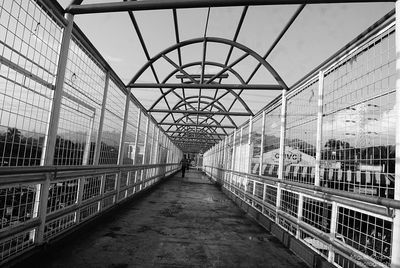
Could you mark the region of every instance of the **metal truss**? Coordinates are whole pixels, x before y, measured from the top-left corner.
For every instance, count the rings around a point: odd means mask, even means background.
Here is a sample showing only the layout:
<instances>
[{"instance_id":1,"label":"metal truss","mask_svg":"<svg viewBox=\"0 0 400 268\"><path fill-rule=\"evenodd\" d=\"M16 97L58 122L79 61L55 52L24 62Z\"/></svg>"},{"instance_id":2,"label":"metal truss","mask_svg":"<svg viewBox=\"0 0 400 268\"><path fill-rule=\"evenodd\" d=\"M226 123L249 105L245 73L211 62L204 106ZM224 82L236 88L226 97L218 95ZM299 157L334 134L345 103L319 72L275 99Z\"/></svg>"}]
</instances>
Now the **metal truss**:
<instances>
[{"instance_id":1,"label":"metal truss","mask_svg":"<svg viewBox=\"0 0 400 268\"><path fill-rule=\"evenodd\" d=\"M127 12L143 49L147 62L133 77L125 86L134 89L138 88L151 90L156 89L160 92L160 96L147 108L148 114L164 113L163 117L156 121L161 126L165 126L164 131L170 138L191 141L196 144L198 150L207 149L210 145L203 143L206 138L212 144L217 141L209 137L220 137L228 134L226 130L232 128L237 128L237 117L253 116L254 112L242 97L244 92L258 90L266 91L272 90L277 91L288 90L287 85L266 59L286 32L305 6L304 1L284 0L279 1L263 0L250 1L238 0L192 0L188 1L172 0L165 0L127 1L115 3L87 4L82 5L82 1L74 0L65 11L72 14L83 14L105 12ZM238 37L247 13L249 6L260 5L277 5L280 4L296 4L300 6L268 50L264 56L260 55L246 46L237 42ZM215 37L207 37L209 10L205 24L204 37L181 41L179 34L179 26L177 10L181 8L220 7L226 6L244 6L232 40ZM168 8L172 11L175 39L176 43L151 58L140 29L133 12L139 10L159 10ZM207 46L212 43L227 46L229 52L224 62L206 61ZM183 64L182 57L182 47L202 44L203 53L198 61ZM249 57L257 61L257 65L247 79L235 69L236 65ZM277 84L258 84L250 83L260 68L265 69L275 80ZM158 60L163 60L171 65L174 69L162 79L156 69L155 64ZM138 80L146 70L150 70L154 77L155 83L139 83ZM328 3L363 2L366 1L307 1L311 3ZM210 74L205 72L207 65L219 68L218 72ZM200 74L192 74L188 69L198 65L201 69ZM231 76L239 83L223 83L224 78ZM235 59L231 59L234 49L243 53ZM177 63L168 55L172 52L177 53L178 57ZM240 104L241 108L235 112L234 108L236 102ZM181 83L170 82L174 76ZM212 95L202 94L203 92L213 90ZM198 90L198 94L188 94L194 90ZM226 104L224 100L231 100L233 96L231 103ZM216 131L222 129L222 134ZM231 124L225 124L227 120ZM174 103L170 103L173 98Z\"/></svg>"}]
</instances>

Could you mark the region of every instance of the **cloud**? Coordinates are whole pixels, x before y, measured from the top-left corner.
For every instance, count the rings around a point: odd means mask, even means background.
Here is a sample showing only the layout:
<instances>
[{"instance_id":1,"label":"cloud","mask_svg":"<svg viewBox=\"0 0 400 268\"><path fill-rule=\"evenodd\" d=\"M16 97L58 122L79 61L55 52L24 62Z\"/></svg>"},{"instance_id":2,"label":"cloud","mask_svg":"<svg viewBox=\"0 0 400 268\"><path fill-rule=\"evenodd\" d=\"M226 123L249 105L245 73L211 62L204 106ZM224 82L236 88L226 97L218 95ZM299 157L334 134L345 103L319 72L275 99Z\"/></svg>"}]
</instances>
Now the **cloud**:
<instances>
[{"instance_id":1,"label":"cloud","mask_svg":"<svg viewBox=\"0 0 400 268\"><path fill-rule=\"evenodd\" d=\"M332 137L343 138L344 136L356 140L360 135L364 135L368 141L374 141L375 144L380 142L381 138L385 143L392 142L386 139L393 139L394 137L396 122L396 117L397 105L390 109L382 112L378 106L365 103L356 105L340 111L332 115L324 117L323 127L322 125L323 135L326 138Z\"/></svg>"}]
</instances>

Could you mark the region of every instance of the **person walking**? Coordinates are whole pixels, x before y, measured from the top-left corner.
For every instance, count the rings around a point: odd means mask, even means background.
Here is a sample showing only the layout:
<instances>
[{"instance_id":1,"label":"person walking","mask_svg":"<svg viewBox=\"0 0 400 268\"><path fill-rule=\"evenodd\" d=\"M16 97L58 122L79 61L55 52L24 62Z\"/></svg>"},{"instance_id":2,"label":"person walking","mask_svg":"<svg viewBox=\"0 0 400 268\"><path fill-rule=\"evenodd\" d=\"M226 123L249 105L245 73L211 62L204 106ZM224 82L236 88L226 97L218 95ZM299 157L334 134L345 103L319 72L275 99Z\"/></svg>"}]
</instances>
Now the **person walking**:
<instances>
[{"instance_id":1,"label":"person walking","mask_svg":"<svg viewBox=\"0 0 400 268\"><path fill-rule=\"evenodd\" d=\"M182 178L186 177L185 176L185 171L188 167L188 162L185 156L184 156L180 163L181 163L181 166Z\"/></svg>"}]
</instances>

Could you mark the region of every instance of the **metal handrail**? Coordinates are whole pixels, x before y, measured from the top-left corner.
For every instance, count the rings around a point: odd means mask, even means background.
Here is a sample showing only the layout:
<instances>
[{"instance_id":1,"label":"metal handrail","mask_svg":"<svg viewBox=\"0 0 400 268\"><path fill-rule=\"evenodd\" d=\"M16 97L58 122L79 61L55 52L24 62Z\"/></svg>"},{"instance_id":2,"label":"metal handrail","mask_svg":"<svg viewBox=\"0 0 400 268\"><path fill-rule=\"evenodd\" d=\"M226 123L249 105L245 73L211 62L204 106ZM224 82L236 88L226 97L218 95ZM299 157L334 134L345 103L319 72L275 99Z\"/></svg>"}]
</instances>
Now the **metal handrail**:
<instances>
[{"instance_id":1,"label":"metal handrail","mask_svg":"<svg viewBox=\"0 0 400 268\"><path fill-rule=\"evenodd\" d=\"M260 182L264 182L266 181L274 183L279 183L283 186L287 185L295 187L314 191L323 193L327 195L331 195L338 196L368 203L394 209L400 209L400 201L381 197L371 196L367 196L353 193L349 192L331 189L319 186L312 185L296 182L278 179L266 176L257 175L243 172L235 171L209 166L204 166L226 172L229 172L233 174L259 179Z\"/></svg>"}]
</instances>

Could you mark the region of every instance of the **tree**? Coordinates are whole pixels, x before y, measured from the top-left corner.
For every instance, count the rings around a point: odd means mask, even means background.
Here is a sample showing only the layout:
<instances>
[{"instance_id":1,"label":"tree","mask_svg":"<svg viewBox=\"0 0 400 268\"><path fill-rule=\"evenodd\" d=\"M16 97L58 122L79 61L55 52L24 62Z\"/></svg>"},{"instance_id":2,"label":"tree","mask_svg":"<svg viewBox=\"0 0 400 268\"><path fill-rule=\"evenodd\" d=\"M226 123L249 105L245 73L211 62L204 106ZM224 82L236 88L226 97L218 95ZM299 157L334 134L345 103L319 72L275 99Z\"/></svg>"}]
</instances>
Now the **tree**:
<instances>
[{"instance_id":1,"label":"tree","mask_svg":"<svg viewBox=\"0 0 400 268\"><path fill-rule=\"evenodd\" d=\"M12 128L8 127L6 135L7 139L8 142L12 142L16 143L20 141L21 139L21 131L14 127L15 128Z\"/></svg>"}]
</instances>

